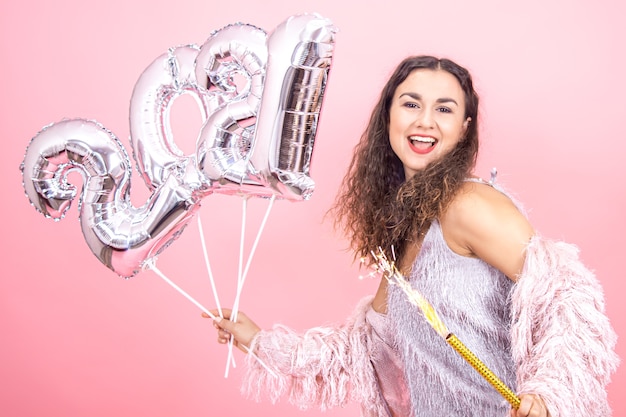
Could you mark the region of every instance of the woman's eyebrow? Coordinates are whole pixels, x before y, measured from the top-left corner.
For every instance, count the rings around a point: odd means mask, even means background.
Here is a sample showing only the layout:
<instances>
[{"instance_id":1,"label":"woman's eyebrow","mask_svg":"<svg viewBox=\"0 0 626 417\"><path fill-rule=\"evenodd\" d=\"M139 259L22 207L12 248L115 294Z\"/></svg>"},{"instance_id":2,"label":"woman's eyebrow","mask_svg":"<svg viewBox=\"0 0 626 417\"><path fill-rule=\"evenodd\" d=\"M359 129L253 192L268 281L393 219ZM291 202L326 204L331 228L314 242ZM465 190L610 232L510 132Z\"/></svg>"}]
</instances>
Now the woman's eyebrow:
<instances>
[{"instance_id":1,"label":"woman's eyebrow","mask_svg":"<svg viewBox=\"0 0 626 417\"><path fill-rule=\"evenodd\" d=\"M404 96L408 96L416 100L420 100L422 99L421 95L418 94L413 92L404 92L406 93L402 93L399 97L400 98Z\"/></svg>"},{"instance_id":2,"label":"woman's eyebrow","mask_svg":"<svg viewBox=\"0 0 626 417\"><path fill-rule=\"evenodd\" d=\"M458 106L458 105L457 101L451 98L445 97L444 97L436 100L437 103L453 103Z\"/></svg>"},{"instance_id":3,"label":"woman's eyebrow","mask_svg":"<svg viewBox=\"0 0 626 417\"><path fill-rule=\"evenodd\" d=\"M415 100L422 100L422 96L420 94L412 92L404 92L406 93L402 93L399 97L400 98L404 96L408 96ZM458 105L457 101L452 98L447 97L443 97L436 100L437 103L453 103L458 106Z\"/></svg>"}]
</instances>

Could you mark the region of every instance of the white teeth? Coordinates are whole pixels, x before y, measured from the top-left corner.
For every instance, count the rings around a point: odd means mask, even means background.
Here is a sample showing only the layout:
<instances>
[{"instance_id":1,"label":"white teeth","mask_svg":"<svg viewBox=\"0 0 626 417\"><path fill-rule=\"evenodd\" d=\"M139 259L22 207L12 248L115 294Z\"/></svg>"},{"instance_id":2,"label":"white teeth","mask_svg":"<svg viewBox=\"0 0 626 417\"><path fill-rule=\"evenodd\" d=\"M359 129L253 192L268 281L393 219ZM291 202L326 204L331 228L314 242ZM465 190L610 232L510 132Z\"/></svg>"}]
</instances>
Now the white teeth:
<instances>
[{"instance_id":1,"label":"white teeth","mask_svg":"<svg viewBox=\"0 0 626 417\"><path fill-rule=\"evenodd\" d=\"M411 136L408 138L412 141L416 141L426 143L434 143L435 141L436 140L430 137L415 136Z\"/></svg>"}]
</instances>

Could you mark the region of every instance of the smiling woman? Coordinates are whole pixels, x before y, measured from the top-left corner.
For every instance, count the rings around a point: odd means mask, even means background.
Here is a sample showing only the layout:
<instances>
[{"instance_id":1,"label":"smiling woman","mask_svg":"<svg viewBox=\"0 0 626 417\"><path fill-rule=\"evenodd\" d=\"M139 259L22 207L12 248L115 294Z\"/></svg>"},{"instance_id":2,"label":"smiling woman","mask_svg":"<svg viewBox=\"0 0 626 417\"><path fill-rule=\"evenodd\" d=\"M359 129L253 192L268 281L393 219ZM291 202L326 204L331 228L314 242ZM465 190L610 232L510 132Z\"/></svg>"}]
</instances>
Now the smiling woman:
<instances>
[{"instance_id":1,"label":"smiling woman","mask_svg":"<svg viewBox=\"0 0 626 417\"><path fill-rule=\"evenodd\" d=\"M355 153L334 209L339 223L347 230L356 257L375 263L369 254L377 248L396 254L398 267L412 289L429 299L448 327L471 347L507 385L515 388L520 400L511 402L511 417L540 417L574 415L603 417L610 414L605 387L619 361L613 350L617 338L603 310L603 295L593 274L581 264L574 246L545 239L535 231L515 201L494 180L487 182L472 175L478 149L477 120L478 99L469 72L454 62L429 56L415 56L403 60L386 84ZM220 344L233 339L242 350L254 352L243 387L255 397L265 390L274 401L284 394L299 407L319 406L323 409L355 400L361 404L363 416L412 416L430 417L462 415L503 416L510 410L497 391L456 354L412 304L405 292L382 275L375 297L366 297L343 326L313 328L300 335L281 325L264 331L243 313L234 321L225 309L225 318L215 321ZM579 383L588 388L581 393Z\"/></svg>"}]
</instances>

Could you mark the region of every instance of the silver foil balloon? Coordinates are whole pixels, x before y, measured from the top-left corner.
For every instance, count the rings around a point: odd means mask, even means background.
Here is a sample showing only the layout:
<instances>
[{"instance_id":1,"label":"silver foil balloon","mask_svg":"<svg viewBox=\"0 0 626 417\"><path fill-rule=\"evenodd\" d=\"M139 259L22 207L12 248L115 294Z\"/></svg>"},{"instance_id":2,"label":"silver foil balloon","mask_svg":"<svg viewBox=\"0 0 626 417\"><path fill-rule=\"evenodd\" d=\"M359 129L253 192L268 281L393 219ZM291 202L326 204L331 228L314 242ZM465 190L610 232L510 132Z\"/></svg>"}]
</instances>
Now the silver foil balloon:
<instances>
[{"instance_id":1,"label":"silver foil balloon","mask_svg":"<svg viewBox=\"0 0 626 417\"><path fill-rule=\"evenodd\" d=\"M142 207L137 208L132 205L129 198L131 167L127 153L117 138L97 122L80 119L62 121L45 127L31 140L22 163L23 185L27 195L34 207L46 216L58 220L63 218L72 201L79 194L75 186L67 182L69 172L76 170L82 174L83 188L80 194L80 221L83 234L90 249L102 263L123 277L131 277L141 270L145 261L156 256L178 236L199 207L199 198L174 175L168 175Z\"/></svg>"},{"instance_id":2,"label":"silver foil balloon","mask_svg":"<svg viewBox=\"0 0 626 417\"><path fill-rule=\"evenodd\" d=\"M304 14L290 17L275 29L268 39L269 56L261 107L257 122L251 162L262 183L274 190L284 198L294 200L309 199L314 189L314 182L309 175L310 167L321 109L331 64L336 28L331 21L316 14Z\"/></svg>"},{"instance_id":3,"label":"silver foil balloon","mask_svg":"<svg viewBox=\"0 0 626 417\"><path fill-rule=\"evenodd\" d=\"M139 173L153 193L143 207L134 207L129 200L131 167L127 153L116 137L97 122L80 119L66 120L46 126L31 140L22 164L23 185L30 202L45 216L58 220L64 217L73 200L79 196L80 222L87 244L102 263L123 277L130 277L140 271L147 261L161 253L180 234L199 207L201 199L213 193L237 194L245 196L274 197L296 201L308 199L314 187L309 170L321 107L332 57L335 30L330 21L315 14L291 16L268 37L264 31L251 25L233 24L214 32L201 47L190 45L174 47L153 61L141 75L133 91L130 108L131 144ZM176 146L169 123L169 111L175 99L184 94L190 94L196 99L204 120L193 155L186 155ZM68 180L68 173L74 170L82 174L83 188L80 193Z\"/></svg>"},{"instance_id":4,"label":"silver foil balloon","mask_svg":"<svg viewBox=\"0 0 626 417\"><path fill-rule=\"evenodd\" d=\"M191 188L213 192L265 197L273 195L283 199L298 200L309 199L315 185L309 174L310 165L321 107L331 62L336 29L329 20L315 14L304 14L291 17L277 27L268 39L266 32L252 25L236 23L213 32L201 47L190 45L173 48L155 60L142 74L134 90L131 102L131 140L135 159L146 183L153 188L161 184L166 174L173 171ZM195 155L183 155L175 144L168 122L170 105L182 94L191 94L200 105L205 120L198 136Z\"/></svg>"},{"instance_id":5,"label":"silver foil balloon","mask_svg":"<svg viewBox=\"0 0 626 417\"><path fill-rule=\"evenodd\" d=\"M171 47L165 54L155 59L140 76L133 90L130 107L130 138L134 156L141 174L147 185L153 189L163 184L170 172L174 169L185 184L198 188L210 186L203 175L198 171L194 153L187 156L179 149L174 140L169 121L170 109L177 98L184 94L191 95L199 105L203 121L224 102L231 98L216 94L210 94L196 82L195 65L199 47L194 45Z\"/></svg>"},{"instance_id":6,"label":"silver foil balloon","mask_svg":"<svg viewBox=\"0 0 626 417\"><path fill-rule=\"evenodd\" d=\"M234 185L237 190L244 184L261 185L250 178L253 168L249 163L250 152L264 85L267 57L266 32L256 27L246 24L234 24L217 31L202 45L196 61L196 79L210 89L214 89L228 95L230 99L218 108L209 116L200 133L197 143L197 157L200 169L208 180L220 182L222 186Z\"/></svg>"}]
</instances>

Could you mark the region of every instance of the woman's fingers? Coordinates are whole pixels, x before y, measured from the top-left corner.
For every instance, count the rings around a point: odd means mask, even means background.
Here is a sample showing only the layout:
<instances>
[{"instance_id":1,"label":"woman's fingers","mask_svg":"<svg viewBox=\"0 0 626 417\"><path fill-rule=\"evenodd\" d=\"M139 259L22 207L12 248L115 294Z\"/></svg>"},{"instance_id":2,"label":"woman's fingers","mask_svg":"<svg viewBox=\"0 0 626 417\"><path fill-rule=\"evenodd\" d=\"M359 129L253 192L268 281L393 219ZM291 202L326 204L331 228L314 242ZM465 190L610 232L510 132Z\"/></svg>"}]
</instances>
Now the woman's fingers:
<instances>
[{"instance_id":1,"label":"woman's fingers","mask_svg":"<svg viewBox=\"0 0 626 417\"><path fill-rule=\"evenodd\" d=\"M525 394L520 397L521 400L519 408L511 411L511 417L549 417L550 415L542 399L538 395L532 394Z\"/></svg>"},{"instance_id":2,"label":"woman's fingers","mask_svg":"<svg viewBox=\"0 0 626 417\"><path fill-rule=\"evenodd\" d=\"M226 331L222 330L218 330L218 343L224 344L228 343L231 337L231 334Z\"/></svg>"},{"instance_id":3,"label":"woman's fingers","mask_svg":"<svg viewBox=\"0 0 626 417\"><path fill-rule=\"evenodd\" d=\"M216 329L218 333L218 343L224 344L229 342L232 338L235 346L245 352L256 334L261 330L249 317L242 312L238 313L237 322L231 321L232 309L221 309L223 317L219 317L219 312L215 310L208 311L212 314L214 314L213 325ZM211 318L211 316L203 311L202 317L207 318Z\"/></svg>"}]
</instances>

